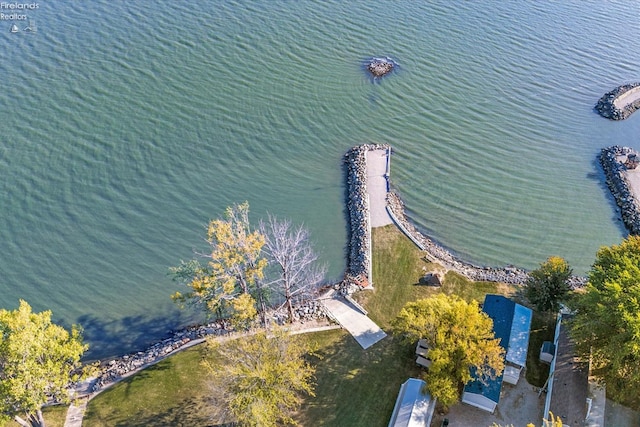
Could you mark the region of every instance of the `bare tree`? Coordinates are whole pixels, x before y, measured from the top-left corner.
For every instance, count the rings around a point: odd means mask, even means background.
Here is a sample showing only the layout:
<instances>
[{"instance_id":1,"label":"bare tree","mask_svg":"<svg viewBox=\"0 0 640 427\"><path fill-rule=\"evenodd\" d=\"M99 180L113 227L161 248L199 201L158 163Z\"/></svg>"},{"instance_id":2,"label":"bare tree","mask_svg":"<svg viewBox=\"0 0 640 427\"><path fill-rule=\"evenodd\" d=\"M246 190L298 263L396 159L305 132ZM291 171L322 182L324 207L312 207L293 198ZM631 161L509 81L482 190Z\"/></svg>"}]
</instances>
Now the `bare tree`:
<instances>
[{"instance_id":1,"label":"bare tree","mask_svg":"<svg viewBox=\"0 0 640 427\"><path fill-rule=\"evenodd\" d=\"M284 302L282 306L286 306L290 323L293 321L293 301L311 295L323 283L326 273L326 267L318 265L318 256L312 248L308 230L301 226L294 227L289 220L278 221L276 217L269 215L268 222L260 222L260 232L265 238L264 249L270 262L278 271L273 281L269 283L270 288L284 298Z\"/></svg>"}]
</instances>

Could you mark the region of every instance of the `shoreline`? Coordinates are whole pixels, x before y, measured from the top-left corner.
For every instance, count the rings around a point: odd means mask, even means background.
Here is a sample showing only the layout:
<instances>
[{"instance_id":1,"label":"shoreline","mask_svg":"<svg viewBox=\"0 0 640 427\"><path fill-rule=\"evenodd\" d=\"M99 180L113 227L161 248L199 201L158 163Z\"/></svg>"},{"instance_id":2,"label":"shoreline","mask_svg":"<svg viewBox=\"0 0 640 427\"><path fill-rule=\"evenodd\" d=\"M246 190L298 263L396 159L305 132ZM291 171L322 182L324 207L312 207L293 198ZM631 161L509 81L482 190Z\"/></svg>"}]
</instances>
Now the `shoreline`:
<instances>
[{"instance_id":1,"label":"shoreline","mask_svg":"<svg viewBox=\"0 0 640 427\"><path fill-rule=\"evenodd\" d=\"M367 168L366 155L368 151L387 150L389 157L393 148L388 144L363 144L350 148L344 156L347 169L347 209L349 213L349 245L347 265L343 279L334 285L343 288L345 295L358 288L371 289L371 234L370 207L367 189ZM148 367L178 352L205 341L207 336L229 337L237 334L224 319L205 324L189 326L173 332L171 337L153 343L144 350L102 360L98 360L100 373L89 381L76 385L74 399L85 397L91 398L115 384ZM526 270L514 266L498 267L477 266L462 260L421 232L406 217L404 203L398 194L391 187L389 167L385 176L387 183L387 192L384 207L396 226L422 250L427 258L474 281L485 281L519 285L524 284L530 275ZM297 307L298 325L314 321L320 328L334 328L340 326L330 325L331 321L317 298ZM572 276L569 283L573 289L584 286L586 278L579 276ZM297 328L295 333L301 333L306 328ZM640 230L640 215L636 214L638 219L638 226ZM273 319L277 323L279 318L274 314Z\"/></svg>"},{"instance_id":2,"label":"shoreline","mask_svg":"<svg viewBox=\"0 0 640 427\"><path fill-rule=\"evenodd\" d=\"M352 148L345 154L348 172L348 209L350 216L350 243L348 268L344 281L348 289L355 285L365 288L361 283L369 284L371 279L368 274L370 264L369 253L370 229L369 216L370 207L368 202L366 182L367 175L366 156L367 151L386 149L393 153L390 144L363 144ZM447 249L419 231L406 217L404 203L398 194L392 188L390 178L390 169L386 173L387 184L386 209L397 227L419 247L431 261L438 262L448 269L455 271L471 280L497 282L515 285L523 285L530 276L526 270L513 266L498 267L478 266L460 259ZM580 276L572 276L568 282L572 289L583 287L587 278Z\"/></svg>"}]
</instances>

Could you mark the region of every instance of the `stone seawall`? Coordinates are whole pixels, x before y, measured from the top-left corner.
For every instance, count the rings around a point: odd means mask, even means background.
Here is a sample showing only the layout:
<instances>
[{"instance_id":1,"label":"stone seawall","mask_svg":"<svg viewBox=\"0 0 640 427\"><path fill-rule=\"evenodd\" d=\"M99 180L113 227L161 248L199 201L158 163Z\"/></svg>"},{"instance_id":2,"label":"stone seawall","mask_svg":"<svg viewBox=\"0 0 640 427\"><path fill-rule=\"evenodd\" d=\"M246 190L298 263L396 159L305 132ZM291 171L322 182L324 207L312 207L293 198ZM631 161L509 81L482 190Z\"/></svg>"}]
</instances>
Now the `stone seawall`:
<instances>
[{"instance_id":1,"label":"stone seawall","mask_svg":"<svg viewBox=\"0 0 640 427\"><path fill-rule=\"evenodd\" d=\"M640 83L632 83L630 84L622 85L607 93L601 97L595 106L596 111L603 117L613 120L623 120L627 118L640 107L640 98L632 97L632 101L620 107L617 105L616 100L623 97L627 92L631 91L640 86Z\"/></svg>"},{"instance_id":2,"label":"stone seawall","mask_svg":"<svg viewBox=\"0 0 640 427\"><path fill-rule=\"evenodd\" d=\"M356 284L366 288L369 284L370 250L369 246L370 240L369 203L367 189L367 174L366 155L368 151L391 148L388 144L364 144L352 148L344 155L347 169L347 208L349 215L349 241L348 264L344 281Z\"/></svg>"},{"instance_id":3,"label":"stone seawall","mask_svg":"<svg viewBox=\"0 0 640 427\"><path fill-rule=\"evenodd\" d=\"M446 268L457 272L474 281L481 281L498 282L517 285L522 285L529 279L529 273L523 269L511 266L501 268L476 266L459 259L446 249L418 231L405 215L404 203L396 193L390 192L387 197L387 208L396 225L421 249L425 251L428 259L440 263ZM571 287L576 288L584 286L586 278L578 276L572 276L569 281Z\"/></svg>"},{"instance_id":4,"label":"stone seawall","mask_svg":"<svg viewBox=\"0 0 640 427\"><path fill-rule=\"evenodd\" d=\"M631 234L640 234L640 205L630 190L630 185L625 176L626 167L617 157L637 152L628 147L612 146L601 150L599 160L605 174L606 182L617 204L620 208L621 216L624 223Z\"/></svg>"}]
</instances>

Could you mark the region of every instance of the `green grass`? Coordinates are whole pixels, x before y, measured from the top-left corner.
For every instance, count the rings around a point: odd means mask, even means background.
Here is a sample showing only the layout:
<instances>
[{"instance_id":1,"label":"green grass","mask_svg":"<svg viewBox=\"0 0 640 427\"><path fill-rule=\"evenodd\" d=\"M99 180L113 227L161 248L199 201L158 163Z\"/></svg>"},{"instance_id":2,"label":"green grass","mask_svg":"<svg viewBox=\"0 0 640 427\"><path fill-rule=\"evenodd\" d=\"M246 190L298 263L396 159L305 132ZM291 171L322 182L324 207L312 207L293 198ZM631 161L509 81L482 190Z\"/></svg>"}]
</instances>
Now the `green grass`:
<instances>
[{"instance_id":1,"label":"green grass","mask_svg":"<svg viewBox=\"0 0 640 427\"><path fill-rule=\"evenodd\" d=\"M345 330L334 330L306 335L306 339L319 345L318 358L314 358L313 362L316 366L316 397L307 399L296 417L300 425L305 426L383 427L387 425L392 412L400 386L407 378L420 374L415 365L413 352L405 346L400 345L392 337L388 337L366 350L362 349Z\"/></svg>"},{"instance_id":2,"label":"green grass","mask_svg":"<svg viewBox=\"0 0 640 427\"><path fill-rule=\"evenodd\" d=\"M67 413L68 407L67 405L56 405L43 408L43 416L45 420L47 427L63 427L65 422Z\"/></svg>"},{"instance_id":3,"label":"green grass","mask_svg":"<svg viewBox=\"0 0 640 427\"><path fill-rule=\"evenodd\" d=\"M82 425L95 427L134 426L204 426L209 425L210 410L208 410L206 381L200 363L202 359L201 348L194 347L166 359L153 366L142 371L100 394L89 403Z\"/></svg>"},{"instance_id":4,"label":"green grass","mask_svg":"<svg viewBox=\"0 0 640 427\"><path fill-rule=\"evenodd\" d=\"M461 275L451 271L446 273L441 287L426 286L417 284L419 280L425 273L435 271L444 272L444 268L437 264L426 261L423 252L393 225L372 229L373 259L373 266L372 270L374 289L360 292L354 296L368 311L371 318L383 328L388 328L403 306L408 302L431 296L439 292L450 294L455 294L468 301L475 300L482 302L486 293L498 293L508 295L513 291L511 287L490 282L473 282Z\"/></svg>"},{"instance_id":5,"label":"green grass","mask_svg":"<svg viewBox=\"0 0 640 427\"><path fill-rule=\"evenodd\" d=\"M556 320L553 315L545 314L534 311L532 320L530 338L526 366L526 380L531 384L538 387L544 386L549 374L550 365L539 360L539 353L544 341L549 341L553 342L555 333Z\"/></svg>"}]
</instances>

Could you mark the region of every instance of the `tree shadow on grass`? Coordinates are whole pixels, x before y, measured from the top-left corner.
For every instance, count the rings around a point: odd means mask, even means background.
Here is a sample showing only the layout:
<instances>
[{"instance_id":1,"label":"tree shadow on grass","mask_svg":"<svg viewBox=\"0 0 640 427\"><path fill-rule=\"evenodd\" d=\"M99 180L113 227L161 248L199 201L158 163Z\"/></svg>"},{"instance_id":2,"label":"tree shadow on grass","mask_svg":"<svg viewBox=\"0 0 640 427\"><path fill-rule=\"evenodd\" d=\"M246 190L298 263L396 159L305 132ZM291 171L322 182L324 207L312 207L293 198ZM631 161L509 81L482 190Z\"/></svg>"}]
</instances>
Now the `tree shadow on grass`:
<instances>
[{"instance_id":1,"label":"tree shadow on grass","mask_svg":"<svg viewBox=\"0 0 640 427\"><path fill-rule=\"evenodd\" d=\"M207 408L211 403L202 398L196 398L192 397L182 401L161 413L142 417L137 417L132 420L122 421L115 424L116 427L164 427L168 426L185 427L201 426L204 427L222 427L226 424L217 424L212 420L212 416Z\"/></svg>"},{"instance_id":2,"label":"tree shadow on grass","mask_svg":"<svg viewBox=\"0 0 640 427\"><path fill-rule=\"evenodd\" d=\"M316 368L316 396L306 398L296 418L301 425L362 426L386 425L390 418L400 386L404 382L411 377L418 377L422 372L415 364L414 349L390 335L366 350L362 349L352 337L342 330L336 330L308 335L309 341L318 343L319 348L309 360Z\"/></svg>"}]
</instances>

